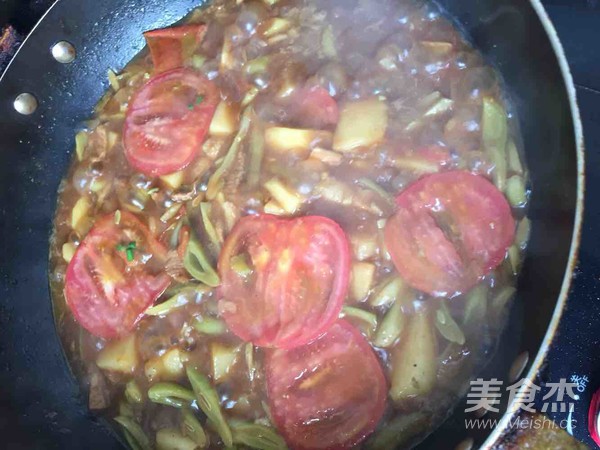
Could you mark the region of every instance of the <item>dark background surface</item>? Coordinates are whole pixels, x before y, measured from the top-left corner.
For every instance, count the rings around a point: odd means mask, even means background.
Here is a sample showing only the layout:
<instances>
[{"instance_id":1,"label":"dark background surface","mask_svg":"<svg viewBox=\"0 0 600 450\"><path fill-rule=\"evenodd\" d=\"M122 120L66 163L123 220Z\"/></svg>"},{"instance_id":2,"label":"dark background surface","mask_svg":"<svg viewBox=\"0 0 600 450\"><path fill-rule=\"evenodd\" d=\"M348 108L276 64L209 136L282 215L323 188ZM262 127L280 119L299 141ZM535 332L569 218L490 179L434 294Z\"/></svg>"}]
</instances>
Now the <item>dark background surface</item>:
<instances>
[{"instance_id":1,"label":"dark background surface","mask_svg":"<svg viewBox=\"0 0 600 450\"><path fill-rule=\"evenodd\" d=\"M576 426L573 434L593 446L587 434L585 418L592 393L600 387L600 202L596 201L600 186L600 0L546 0L544 3L563 43L574 76L583 123L586 142L587 200L577 274L569 300L568 309L561 324L558 337L550 353L549 362L543 374L543 379L557 381L562 378L571 379L572 375L588 377L589 383L575 405ZM22 35L26 35L31 28L52 2L47 0L0 0L0 27L9 22ZM0 396L0 431L19 428L20 418ZM48 421L54 422L57 414L48 407ZM18 345L18 343L0 343L0 348L5 345ZM92 441L89 448L96 448ZM9 444L7 448L17 448Z\"/></svg>"}]
</instances>

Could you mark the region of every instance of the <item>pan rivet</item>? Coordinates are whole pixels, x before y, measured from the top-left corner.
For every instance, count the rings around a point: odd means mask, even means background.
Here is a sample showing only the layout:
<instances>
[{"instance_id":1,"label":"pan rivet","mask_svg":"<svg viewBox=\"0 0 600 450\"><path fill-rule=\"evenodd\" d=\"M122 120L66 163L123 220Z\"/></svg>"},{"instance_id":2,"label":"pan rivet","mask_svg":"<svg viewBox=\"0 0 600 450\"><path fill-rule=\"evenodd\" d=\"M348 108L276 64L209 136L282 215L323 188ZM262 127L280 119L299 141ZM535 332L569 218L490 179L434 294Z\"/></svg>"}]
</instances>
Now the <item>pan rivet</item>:
<instances>
[{"instance_id":1,"label":"pan rivet","mask_svg":"<svg viewBox=\"0 0 600 450\"><path fill-rule=\"evenodd\" d=\"M54 45L51 50L53 56L55 60L61 63L65 64L70 63L74 60L76 56L76 52L74 46L70 43L66 41L60 41Z\"/></svg>"},{"instance_id":2,"label":"pan rivet","mask_svg":"<svg viewBox=\"0 0 600 450\"><path fill-rule=\"evenodd\" d=\"M455 450L470 450L473 448L474 444L474 440L471 438L467 438L459 443L456 447Z\"/></svg>"},{"instance_id":3,"label":"pan rivet","mask_svg":"<svg viewBox=\"0 0 600 450\"><path fill-rule=\"evenodd\" d=\"M35 112L38 106L38 102L36 98L32 94L28 93L20 93L15 99L13 104L16 111L21 114L25 115L29 115Z\"/></svg>"},{"instance_id":4,"label":"pan rivet","mask_svg":"<svg viewBox=\"0 0 600 450\"><path fill-rule=\"evenodd\" d=\"M517 381L522 374L529 360L529 352L525 351L517 356L512 365L509 371L509 382L513 382Z\"/></svg>"}]
</instances>

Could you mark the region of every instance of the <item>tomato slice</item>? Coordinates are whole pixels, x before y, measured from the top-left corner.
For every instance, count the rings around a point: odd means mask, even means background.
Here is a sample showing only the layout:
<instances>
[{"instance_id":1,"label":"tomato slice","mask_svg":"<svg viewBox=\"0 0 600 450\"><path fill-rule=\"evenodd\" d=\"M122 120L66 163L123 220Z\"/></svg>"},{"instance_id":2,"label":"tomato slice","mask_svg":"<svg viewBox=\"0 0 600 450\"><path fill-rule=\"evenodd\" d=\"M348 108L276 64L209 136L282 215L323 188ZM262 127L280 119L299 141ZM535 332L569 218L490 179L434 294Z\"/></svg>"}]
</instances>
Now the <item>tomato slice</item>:
<instances>
[{"instance_id":1,"label":"tomato slice","mask_svg":"<svg viewBox=\"0 0 600 450\"><path fill-rule=\"evenodd\" d=\"M384 232L386 245L399 274L415 288L435 296L452 297L468 290L493 269L502 262L508 248L514 240L515 225L509 204L502 193L485 178L465 171L451 171L430 175L422 178L410 186L397 197L398 212L388 220Z\"/></svg>"},{"instance_id":2,"label":"tomato slice","mask_svg":"<svg viewBox=\"0 0 600 450\"><path fill-rule=\"evenodd\" d=\"M167 249L153 237L147 227L132 214L127 212L121 212L119 224L115 224L115 215L111 214L99 219L78 248L67 269L64 290L66 301L77 321L89 332L101 338L110 339L126 335L133 329L145 311L166 289L170 283L170 279L163 271L167 253Z\"/></svg>"},{"instance_id":3,"label":"tomato slice","mask_svg":"<svg viewBox=\"0 0 600 450\"><path fill-rule=\"evenodd\" d=\"M338 317L348 290L350 264L348 240L340 226L330 219L318 216L309 216L293 219L283 219L270 215L246 216L240 220L226 240L218 264L221 280L219 309L229 327L237 336L258 346L289 348L305 344L327 330Z\"/></svg>"},{"instance_id":4,"label":"tomato slice","mask_svg":"<svg viewBox=\"0 0 600 450\"><path fill-rule=\"evenodd\" d=\"M275 424L292 449L346 449L358 444L372 432L383 415L388 388L381 364L367 341L357 329L343 320L339 320L324 335L307 345L290 350L276 349L269 351L266 357L267 388L271 411Z\"/></svg>"},{"instance_id":5,"label":"tomato slice","mask_svg":"<svg viewBox=\"0 0 600 450\"><path fill-rule=\"evenodd\" d=\"M216 86L201 74L190 69L176 69L151 78L131 100L127 113L124 129L124 140L125 154L130 165L140 172L152 176L164 175L178 171L188 165L196 156L200 150L219 100L219 95Z\"/></svg>"},{"instance_id":6,"label":"tomato slice","mask_svg":"<svg viewBox=\"0 0 600 450\"><path fill-rule=\"evenodd\" d=\"M319 86L313 86L311 87L305 87L296 92L294 97L298 105L298 113L303 121L308 121L307 125L319 128L326 126L336 125L339 119L339 109L337 103L327 90Z\"/></svg>"},{"instance_id":7,"label":"tomato slice","mask_svg":"<svg viewBox=\"0 0 600 450\"><path fill-rule=\"evenodd\" d=\"M206 25L202 24L196 25L186 25L149 31L144 33L145 38L151 54L156 74L177 68L183 67L184 61L192 56L194 52L200 45L206 33Z\"/></svg>"}]
</instances>

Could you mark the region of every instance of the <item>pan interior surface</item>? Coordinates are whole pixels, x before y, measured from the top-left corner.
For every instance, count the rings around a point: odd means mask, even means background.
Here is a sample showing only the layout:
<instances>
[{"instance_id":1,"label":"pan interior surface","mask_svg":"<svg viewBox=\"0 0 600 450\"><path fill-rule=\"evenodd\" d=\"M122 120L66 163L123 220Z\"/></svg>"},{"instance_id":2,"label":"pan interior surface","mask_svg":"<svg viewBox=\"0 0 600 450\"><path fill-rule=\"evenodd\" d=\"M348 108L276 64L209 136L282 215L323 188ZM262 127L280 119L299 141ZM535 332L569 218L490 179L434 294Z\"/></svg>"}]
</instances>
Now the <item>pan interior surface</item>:
<instances>
[{"instance_id":1,"label":"pan interior surface","mask_svg":"<svg viewBox=\"0 0 600 450\"><path fill-rule=\"evenodd\" d=\"M63 359L60 343L55 334L47 285L47 243L56 200L54 194L70 160L69 150L73 148L73 132L90 113L96 102L107 87L106 69L123 67L143 46L141 32L175 22L199 3L195 1L94 2L84 8L76 1L60 0L50 11L23 46L0 83L0 125L3 135L0 169L4 183L0 200L3 216L2 236L6 257L1 268L4 297L0 309L0 340L16 343L3 351L7 362L0 367L1 397L6 400L2 416L14 442L44 448L77 448L93 441L96 448L119 448L119 442L90 416ZM506 355L502 346L496 367L506 366L522 349L535 353L540 346L555 307L567 266L575 218L577 191L577 162L573 124L568 97L554 51L533 8L522 1L488 1L440 2L472 38L474 43L500 70L511 93L523 135L534 193L529 212L533 227L528 256L520 280L518 306L522 311L524 322L512 325L520 338ZM440 448L440 443L459 442L465 437L461 414L456 414L421 447ZM73 43L78 57L70 64L63 65L54 60L49 50L54 43L64 40ZM31 116L21 116L13 110L13 99L22 92L31 92L39 102L38 111ZM483 430L476 438L480 442L486 437Z\"/></svg>"}]
</instances>

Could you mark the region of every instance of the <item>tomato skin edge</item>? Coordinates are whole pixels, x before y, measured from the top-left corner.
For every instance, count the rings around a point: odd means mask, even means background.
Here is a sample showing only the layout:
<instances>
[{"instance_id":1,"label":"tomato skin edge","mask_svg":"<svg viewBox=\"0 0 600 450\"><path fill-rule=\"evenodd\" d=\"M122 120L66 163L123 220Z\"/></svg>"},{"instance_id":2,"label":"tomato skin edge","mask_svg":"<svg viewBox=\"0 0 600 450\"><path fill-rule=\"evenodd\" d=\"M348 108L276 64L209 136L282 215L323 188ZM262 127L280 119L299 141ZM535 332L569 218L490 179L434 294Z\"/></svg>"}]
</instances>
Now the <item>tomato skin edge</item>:
<instances>
[{"instance_id":1,"label":"tomato skin edge","mask_svg":"<svg viewBox=\"0 0 600 450\"><path fill-rule=\"evenodd\" d=\"M350 440L341 444L320 448L318 450L347 450L359 444L368 438L375 430L385 411L387 400L387 394L389 390L389 384L387 380L381 363L376 353L359 329L355 327L344 319L339 319L333 324L340 326L343 331L350 333L355 340L360 350L369 356L375 364L378 370L371 370L371 374L375 374L377 380L376 385L382 388L371 418L368 422L358 434ZM289 434L285 429L283 425L285 423L283 414L277 414L273 400L274 396L272 393L274 383L272 370L269 370L275 352L288 349L269 349L265 354L266 384L269 401L269 406L274 423L277 429L282 435L292 450L313 450L313 448L300 445L290 445L295 439L290 438ZM316 339L305 345L308 345L320 338L327 337L325 332Z\"/></svg>"}]
</instances>

